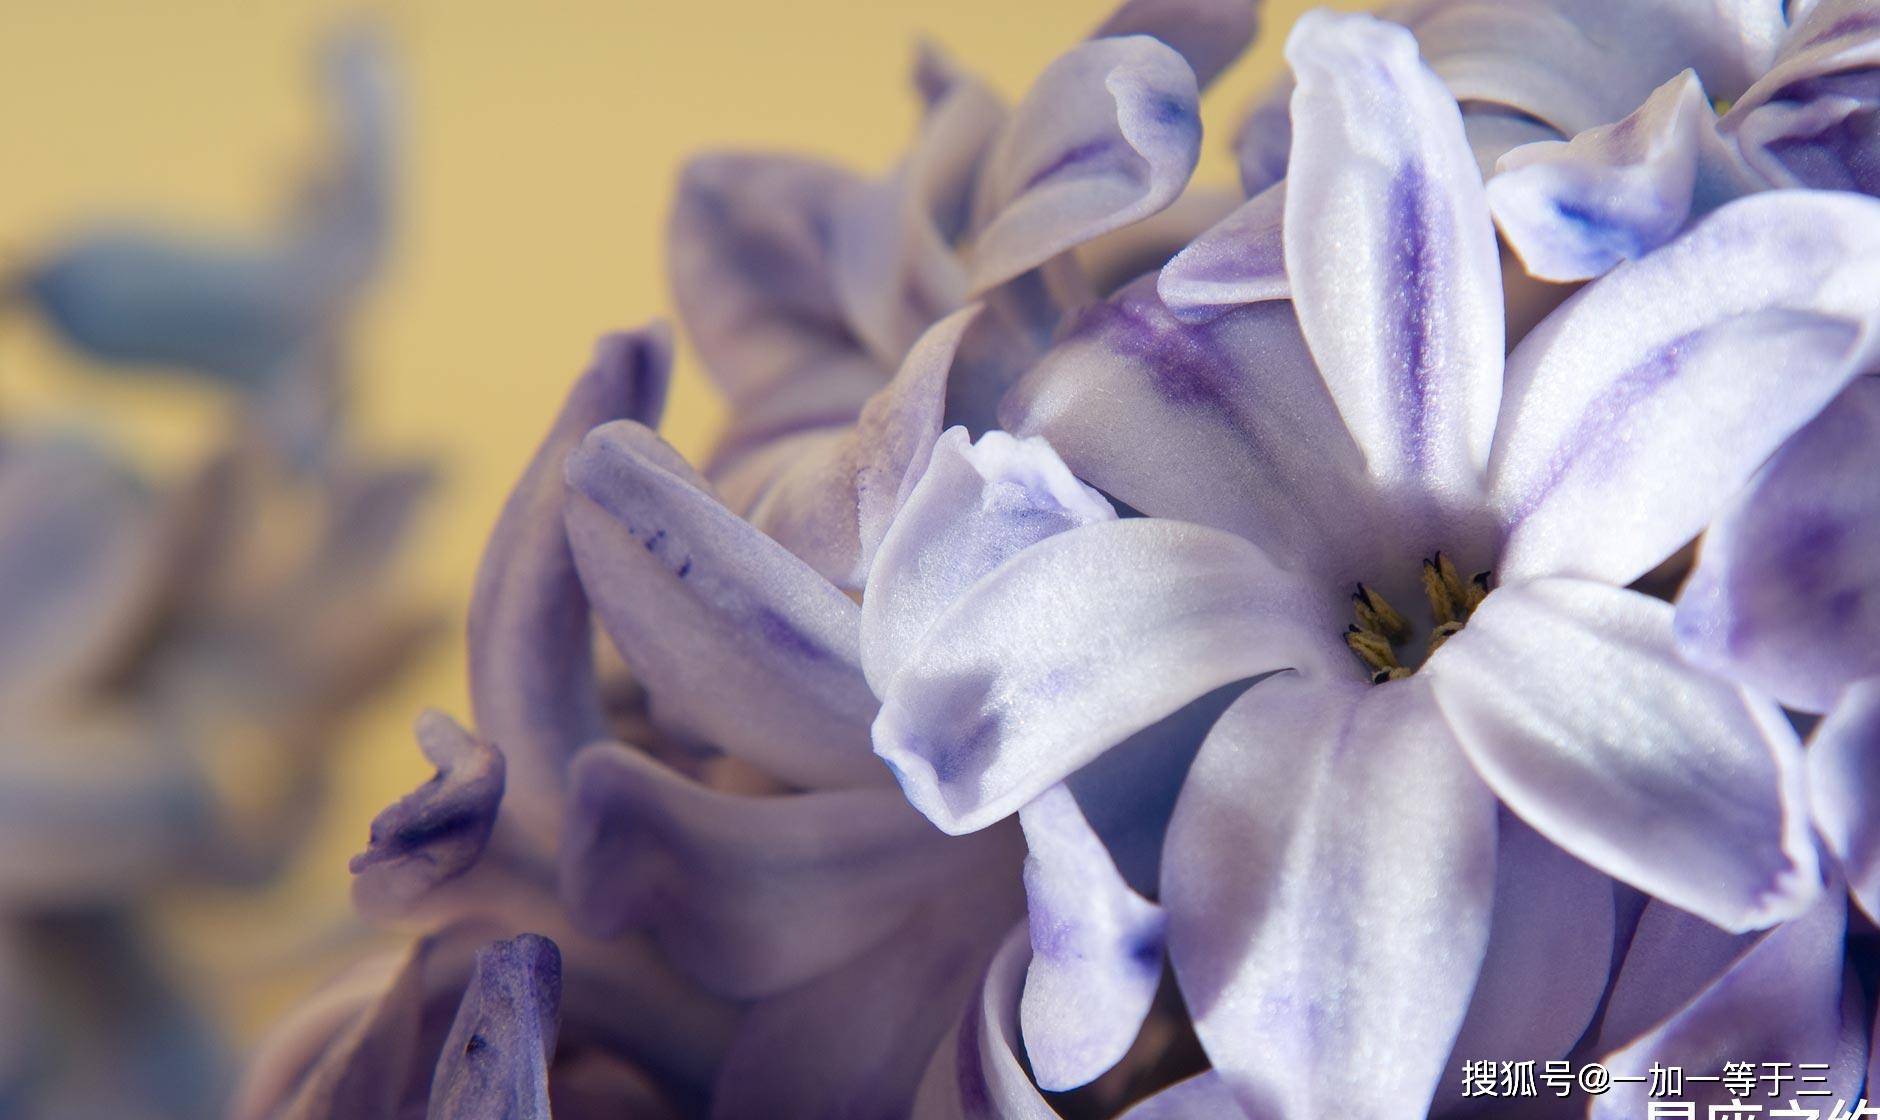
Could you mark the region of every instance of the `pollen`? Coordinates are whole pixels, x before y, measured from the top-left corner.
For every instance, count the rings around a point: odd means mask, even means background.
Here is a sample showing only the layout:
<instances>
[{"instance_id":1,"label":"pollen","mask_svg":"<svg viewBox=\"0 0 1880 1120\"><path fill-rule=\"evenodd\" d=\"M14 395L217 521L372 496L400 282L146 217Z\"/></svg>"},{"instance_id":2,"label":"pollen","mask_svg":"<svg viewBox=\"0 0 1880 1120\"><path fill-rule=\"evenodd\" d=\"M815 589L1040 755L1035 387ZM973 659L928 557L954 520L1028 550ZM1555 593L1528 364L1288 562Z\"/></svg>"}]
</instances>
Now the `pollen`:
<instances>
[{"instance_id":1,"label":"pollen","mask_svg":"<svg viewBox=\"0 0 1880 1120\"><path fill-rule=\"evenodd\" d=\"M1348 626L1343 636L1346 644L1369 671L1374 685L1410 676L1415 668L1405 664L1399 649L1409 642L1414 630L1409 620L1373 587L1360 583L1352 595L1355 623ZM1424 655L1425 660L1460 630L1491 590L1491 573L1484 570L1465 580L1450 557L1440 551L1422 562L1420 582L1429 610L1432 626Z\"/></svg>"}]
</instances>

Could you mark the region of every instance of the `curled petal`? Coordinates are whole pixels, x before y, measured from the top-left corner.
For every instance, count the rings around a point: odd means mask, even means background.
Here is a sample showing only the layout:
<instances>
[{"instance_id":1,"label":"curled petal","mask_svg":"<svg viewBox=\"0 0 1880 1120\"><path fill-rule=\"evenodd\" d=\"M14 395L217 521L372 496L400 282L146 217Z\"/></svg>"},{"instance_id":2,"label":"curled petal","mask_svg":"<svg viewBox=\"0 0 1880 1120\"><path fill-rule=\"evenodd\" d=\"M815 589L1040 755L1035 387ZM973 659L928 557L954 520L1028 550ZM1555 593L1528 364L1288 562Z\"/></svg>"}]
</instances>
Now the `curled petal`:
<instances>
[{"instance_id":1,"label":"curled petal","mask_svg":"<svg viewBox=\"0 0 1880 1120\"><path fill-rule=\"evenodd\" d=\"M975 293L1011 279L1084 242L1154 214L1176 200L1198 161L1200 133L1195 75L1171 47L1145 35L1093 40L1070 50L1047 68L1017 109L989 156L976 205L978 232L970 246L970 287Z\"/></svg>"},{"instance_id":2,"label":"curled petal","mask_svg":"<svg viewBox=\"0 0 1880 1120\"><path fill-rule=\"evenodd\" d=\"M1253 40L1258 21L1257 3L1252 0L1127 0L1090 36L1094 38L1151 35L1179 52L1192 70L1198 85L1204 88L1239 56Z\"/></svg>"},{"instance_id":3,"label":"curled petal","mask_svg":"<svg viewBox=\"0 0 1880 1120\"><path fill-rule=\"evenodd\" d=\"M670 373L671 343L663 326L607 337L598 343L592 365L572 387L559 415L507 500L479 564L467 625L471 699L479 732L506 753L519 786L535 791L559 791L566 762L577 748L602 737L605 729L594 672L589 608L566 536L564 461L587 432L611 420L630 419L653 426L662 411Z\"/></svg>"},{"instance_id":4,"label":"curled petal","mask_svg":"<svg viewBox=\"0 0 1880 1120\"><path fill-rule=\"evenodd\" d=\"M1286 274L1282 230L1286 195L1283 181L1253 197L1184 248L1160 272L1156 288L1164 305L1185 321L1205 320L1226 309L1250 303L1290 298L1291 291Z\"/></svg>"},{"instance_id":5,"label":"curled petal","mask_svg":"<svg viewBox=\"0 0 1880 1120\"><path fill-rule=\"evenodd\" d=\"M1506 582L1543 575L1577 575L1626 585L1649 571L1693 537L1782 442L1823 408L1868 362L1880 305L1880 201L1826 192L1774 191L1731 202L1655 253L1621 265L1577 294L1528 334L1510 357L1491 473L1491 495L1508 535L1497 575Z\"/></svg>"},{"instance_id":6,"label":"curled petal","mask_svg":"<svg viewBox=\"0 0 1880 1120\"><path fill-rule=\"evenodd\" d=\"M426 1120L549 1120L548 1067L554 1056L561 1015L562 961L556 944L544 937L524 933L511 940L493 943L477 953L471 979L445 1041L432 1083Z\"/></svg>"},{"instance_id":7,"label":"curled petal","mask_svg":"<svg viewBox=\"0 0 1880 1120\"><path fill-rule=\"evenodd\" d=\"M1566 282L1595 278L1623 260L1636 258L1671 240L1691 219L1739 196L1770 185L1750 170L1717 131L1716 117L1700 82L1689 70L1656 91L1646 103L1626 119L1582 133L1567 143L1549 141L1514 149L1500 160L1501 173L1487 185L1490 203L1503 234L1532 275L1549 281Z\"/></svg>"},{"instance_id":8,"label":"curled petal","mask_svg":"<svg viewBox=\"0 0 1880 1120\"><path fill-rule=\"evenodd\" d=\"M1489 452L1501 386L1503 347L1502 289L1497 246L1481 181L1454 98L1418 59L1416 40L1405 30L1367 16L1335 16L1316 11L1301 19L1287 43L1287 55L1299 83L1292 100L1294 139L1285 200L1285 263L1302 332L1374 476L1457 502L1477 492Z\"/></svg>"},{"instance_id":9,"label":"curled petal","mask_svg":"<svg viewBox=\"0 0 1880 1120\"><path fill-rule=\"evenodd\" d=\"M924 471L884 538L863 599L860 636L863 665L872 688L881 695L929 627L968 588L1014 554L1048 536L1080 525L1115 519L1115 511L1100 495L1079 483L1042 439L1017 440L996 430L971 443L964 428L952 428L940 438Z\"/></svg>"},{"instance_id":10,"label":"curled petal","mask_svg":"<svg viewBox=\"0 0 1880 1120\"><path fill-rule=\"evenodd\" d=\"M425 757L438 768L435 777L379 814L372 822L369 849L351 859L355 903L366 914L384 914L404 909L436 887L466 872L480 857L493 829L505 786L505 757L494 746L469 734L445 714L432 710L419 717L416 735Z\"/></svg>"},{"instance_id":11,"label":"curled petal","mask_svg":"<svg viewBox=\"0 0 1880 1120\"><path fill-rule=\"evenodd\" d=\"M1851 384L1824 412L1781 447L1740 496L1707 529L1696 566L1677 599L1676 628L1681 651L1700 666L1765 691L1790 707L1812 712L1828 711L1846 686L1880 672L1880 484L1880 379L1864 377Z\"/></svg>"},{"instance_id":12,"label":"curled petal","mask_svg":"<svg viewBox=\"0 0 1880 1120\"><path fill-rule=\"evenodd\" d=\"M1350 663L1349 654L1333 645L1340 628L1326 605L1245 541L1219 530L1153 518L1098 522L1054 535L1022 552L980 581L936 621L892 680L873 730L876 753L889 763L911 802L946 832L966 833L998 821L1124 739L1220 685L1293 666Z\"/></svg>"},{"instance_id":13,"label":"curled petal","mask_svg":"<svg viewBox=\"0 0 1880 1120\"><path fill-rule=\"evenodd\" d=\"M748 513L750 523L793 551L838 587L859 591L890 521L924 470L942 426L949 372L962 336L978 312L977 307L961 310L935 324L914 344L895 379L871 398L854 425L833 438L810 437Z\"/></svg>"},{"instance_id":14,"label":"curled petal","mask_svg":"<svg viewBox=\"0 0 1880 1120\"><path fill-rule=\"evenodd\" d=\"M601 743L582 752L575 764L561 858L563 895L582 923L603 937L640 927L652 932L674 961L714 990L739 999L759 998L795 986L853 958L875 944L926 900L1001 851L996 837L948 842L891 790L849 790L773 796L741 796L702 787L632 749Z\"/></svg>"},{"instance_id":15,"label":"curled petal","mask_svg":"<svg viewBox=\"0 0 1880 1120\"><path fill-rule=\"evenodd\" d=\"M1161 909L1129 888L1068 788L1059 785L1018 811L1029 850L1024 872L1032 953L1019 1014L1027 1053L1039 1087L1052 1091L1068 1090L1088 1083L1115 1066L1129 1049L1152 1004L1162 975L1166 918Z\"/></svg>"},{"instance_id":16,"label":"curled petal","mask_svg":"<svg viewBox=\"0 0 1880 1120\"><path fill-rule=\"evenodd\" d=\"M1204 743L1178 802L1163 860L1162 899L1169 915L1169 952L1200 1038L1217 1072L1247 1115L1309 1120L1350 1115L1406 1120L1427 1116L1488 942L1495 875L1494 801L1466 764L1419 676L1380 687L1283 673L1255 685L1228 710Z\"/></svg>"},{"instance_id":17,"label":"curled petal","mask_svg":"<svg viewBox=\"0 0 1880 1120\"><path fill-rule=\"evenodd\" d=\"M935 1049L917 1093L911 1114L912 1120L977 1120L982 1117L997 1117L1003 1120L1057 1120L1059 1114L1050 1106L1018 1060L1020 986L1030 984L1025 967L1031 951L1022 925L1005 938L953 1028Z\"/></svg>"},{"instance_id":18,"label":"curled petal","mask_svg":"<svg viewBox=\"0 0 1880 1120\"><path fill-rule=\"evenodd\" d=\"M1436 695L1478 771L1508 806L1555 844L1592 866L1729 930L1758 929L1801 913L1819 893L1818 868L1804 799L1801 753L1793 732L1774 705L1686 666L1671 640L1671 606L1640 594L1591 582L1557 579L1497 589L1426 666Z\"/></svg>"},{"instance_id":19,"label":"curled petal","mask_svg":"<svg viewBox=\"0 0 1880 1120\"><path fill-rule=\"evenodd\" d=\"M1880 834L1875 833L1876 805L1880 805L1880 678L1859 683L1846 690L1840 702L1817 727L1808 750L1809 783L1816 824L1842 868L1851 893L1868 914L1880 913Z\"/></svg>"},{"instance_id":20,"label":"curled petal","mask_svg":"<svg viewBox=\"0 0 1880 1120\"><path fill-rule=\"evenodd\" d=\"M857 605L796 557L737 517L685 475L678 455L641 425L623 420L592 432L568 460L570 542L582 582L607 632L647 690L655 719L756 764L781 779L806 785L875 783L884 776L866 749L866 730L876 706L859 669Z\"/></svg>"}]
</instances>

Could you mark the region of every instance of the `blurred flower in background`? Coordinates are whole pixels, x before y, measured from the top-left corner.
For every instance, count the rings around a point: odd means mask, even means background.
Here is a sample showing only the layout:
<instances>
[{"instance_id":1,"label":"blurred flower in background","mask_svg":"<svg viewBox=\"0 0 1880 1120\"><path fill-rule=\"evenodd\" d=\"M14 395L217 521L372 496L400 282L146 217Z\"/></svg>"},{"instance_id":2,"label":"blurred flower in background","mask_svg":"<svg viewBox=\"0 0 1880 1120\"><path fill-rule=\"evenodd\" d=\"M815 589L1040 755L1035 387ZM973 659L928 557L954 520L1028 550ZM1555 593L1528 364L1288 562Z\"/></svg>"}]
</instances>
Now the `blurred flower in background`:
<instances>
[{"instance_id":1,"label":"blurred flower in background","mask_svg":"<svg viewBox=\"0 0 1880 1120\"><path fill-rule=\"evenodd\" d=\"M393 577L413 517L432 481L423 463L376 463L354 447L343 404L350 325L387 248L397 107L383 44L366 28L336 34L322 54L321 78L333 119L333 145L305 178L277 236L261 241L212 241L139 226L86 224L6 277L4 315L39 317L62 342L126 377L198 376L230 396L227 424L183 478L148 475L97 430L0 418L0 1114L36 1117L202 1117L216 1110L228 1085L231 1057L217 1025L148 927L150 906L180 889L208 884L256 892L282 871L319 813L328 753L344 718L385 686L432 631L433 618L407 604Z\"/></svg>"}]
</instances>

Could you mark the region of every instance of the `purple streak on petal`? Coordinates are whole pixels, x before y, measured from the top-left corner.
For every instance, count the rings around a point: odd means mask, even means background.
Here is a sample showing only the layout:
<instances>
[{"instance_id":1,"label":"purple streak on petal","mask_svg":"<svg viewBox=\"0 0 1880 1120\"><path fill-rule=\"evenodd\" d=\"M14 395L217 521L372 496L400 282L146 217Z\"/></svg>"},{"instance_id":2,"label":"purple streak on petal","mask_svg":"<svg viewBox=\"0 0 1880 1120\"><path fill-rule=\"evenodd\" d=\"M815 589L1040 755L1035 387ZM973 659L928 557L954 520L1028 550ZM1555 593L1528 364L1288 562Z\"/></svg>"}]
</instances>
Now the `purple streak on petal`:
<instances>
[{"instance_id":1,"label":"purple streak on petal","mask_svg":"<svg viewBox=\"0 0 1880 1120\"><path fill-rule=\"evenodd\" d=\"M561 1012L562 961L555 942L526 932L511 940L495 942L477 953L472 977L445 1041L432 1084L426 1120L549 1120L548 1068L554 1057Z\"/></svg>"},{"instance_id":2,"label":"purple streak on petal","mask_svg":"<svg viewBox=\"0 0 1880 1120\"><path fill-rule=\"evenodd\" d=\"M1574 575L1626 585L1692 540L1777 446L1829 402L1868 362L1880 320L1880 201L1826 192L1771 191L1726 204L1657 252L1621 265L1571 298L1526 336L1510 357L1490 476L1491 502L1510 529L1496 572L1505 583L1545 575Z\"/></svg>"},{"instance_id":3,"label":"purple streak on petal","mask_svg":"<svg viewBox=\"0 0 1880 1120\"><path fill-rule=\"evenodd\" d=\"M1822 414L1785 444L1707 531L1696 566L1679 595L1676 620L1680 649L1697 664L1771 694L1789 707L1811 712L1827 711L1849 684L1880 673L1880 484L1880 379L1865 376L1848 387Z\"/></svg>"},{"instance_id":4,"label":"purple streak on petal","mask_svg":"<svg viewBox=\"0 0 1880 1120\"><path fill-rule=\"evenodd\" d=\"M478 569L468 620L470 693L478 731L508 756L517 788L531 793L559 791L566 762L576 749L601 737L605 729L592 662L590 609L566 538L564 460L587 432L609 421L627 419L654 426L663 410L670 370L671 346L668 331L656 326L640 332L605 336L597 345L593 363L570 390L562 409L504 506Z\"/></svg>"},{"instance_id":5,"label":"purple streak on petal","mask_svg":"<svg viewBox=\"0 0 1880 1120\"><path fill-rule=\"evenodd\" d=\"M1068 788L1058 785L1018 811L1029 849L1024 871L1032 955L1019 1012L1027 1054L1040 1088L1062 1092L1087 1084L1115 1066L1132 1045L1154 999L1162 974L1166 917L1160 908L1129 888Z\"/></svg>"},{"instance_id":6,"label":"purple streak on petal","mask_svg":"<svg viewBox=\"0 0 1880 1120\"><path fill-rule=\"evenodd\" d=\"M645 427L623 420L593 431L568 459L570 542L584 586L605 629L648 692L655 721L754 763L783 780L808 786L874 784L887 777L867 751L866 727L877 706L859 670L858 607L795 556L738 518L684 473L683 460Z\"/></svg>"},{"instance_id":7,"label":"purple streak on petal","mask_svg":"<svg viewBox=\"0 0 1880 1120\"><path fill-rule=\"evenodd\" d=\"M799 985L865 952L929 899L945 893L958 878L997 867L1003 872L1007 838L991 836L949 842L889 789L762 796L727 794L699 785L630 748L598 743L577 756L561 853L562 895L579 922L596 935L612 937L632 928L651 931L673 961L715 992L739 999L760 998Z\"/></svg>"},{"instance_id":8,"label":"purple streak on petal","mask_svg":"<svg viewBox=\"0 0 1880 1120\"><path fill-rule=\"evenodd\" d=\"M1058 1120L1060 1114L1049 1104L1019 1059L1020 988L1028 983L1026 969L1031 954L1025 926L1021 923L1007 935L960 1013L950 1035L937 1047L922 1079L909 1115L912 1120Z\"/></svg>"},{"instance_id":9,"label":"purple streak on petal","mask_svg":"<svg viewBox=\"0 0 1880 1120\"><path fill-rule=\"evenodd\" d=\"M432 710L419 717L416 734L424 756L438 768L433 778L373 818L368 849L350 860L355 904L369 916L402 911L435 888L467 872L481 856L491 834L504 791L506 763L500 750L465 731L445 714Z\"/></svg>"},{"instance_id":10,"label":"purple streak on petal","mask_svg":"<svg viewBox=\"0 0 1880 1120\"><path fill-rule=\"evenodd\" d=\"M1090 36L1094 38L1145 34L1155 37L1179 52L1192 68L1198 85L1204 89L1246 49L1254 37L1258 21L1258 5L1252 0L1126 0Z\"/></svg>"}]
</instances>

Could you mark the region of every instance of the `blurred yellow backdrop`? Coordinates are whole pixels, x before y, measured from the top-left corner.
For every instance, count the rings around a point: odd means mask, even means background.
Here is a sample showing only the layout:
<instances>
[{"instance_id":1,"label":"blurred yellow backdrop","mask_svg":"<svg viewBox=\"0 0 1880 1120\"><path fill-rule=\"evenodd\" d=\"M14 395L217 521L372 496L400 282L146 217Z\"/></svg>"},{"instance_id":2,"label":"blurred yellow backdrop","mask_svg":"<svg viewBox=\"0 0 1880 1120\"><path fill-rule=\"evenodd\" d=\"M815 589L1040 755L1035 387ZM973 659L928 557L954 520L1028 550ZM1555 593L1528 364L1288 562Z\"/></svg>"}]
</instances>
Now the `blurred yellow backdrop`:
<instances>
[{"instance_id":1,"label":"blurred yellow backdrop","mask_svg":"<svg viewBox=\"0 0 1880 1120\"><path fill-rule=\"evenodd\" d=\"M411 570L413 592L447 612L451 637L357 725L344 750L333 807L312 851L273 900L274 913L316 929L345 911L346 855L362 847L369 817L428 773L408 734L415 711L428 703L467 716L460 628L476 559L499 505L597 334L670 313L663 280L662 229L677 168L692 151L727 146L807 150L875 173L888 168L911 133L917 113L906 75L916 36L925 34L1015 98L1038 69L1104 17L1103 0L739 0L735 2L404 0L377 8L312 0L67 1L8 5L0 62L0 270L67 225L95 213L138 214L216 230L259 227L276 213L284 186L320 138L310 63L322 31L352 14L377 17L390 31L407 95L400 233L358 339L356 401L364 442L387 453L431 455L443 466L445 484L422 526ZM155 470L176 466L200 448L218 409L207 396L89 376L28 324L0 318L0 413L104 426L128 437ZM1260 45L1208 94L1202 182L1233 182L1227 144L1240 107L1279 70L1282 36L1306 0L1272 0ZM684 349L665 432L693 456L707 447L723 409ZM240 985L229 1004L244 1034L293 994L290 985ZM211 925L239 932L247 911L210 906Z\"/></svg>"}]
</instances>

